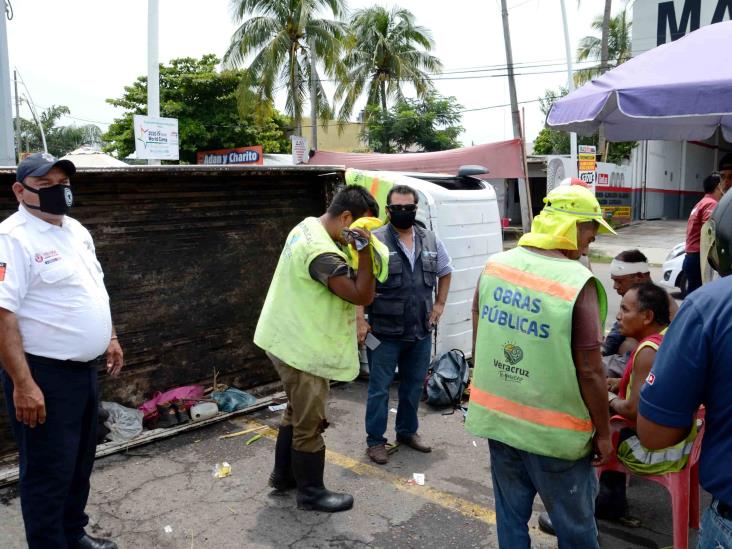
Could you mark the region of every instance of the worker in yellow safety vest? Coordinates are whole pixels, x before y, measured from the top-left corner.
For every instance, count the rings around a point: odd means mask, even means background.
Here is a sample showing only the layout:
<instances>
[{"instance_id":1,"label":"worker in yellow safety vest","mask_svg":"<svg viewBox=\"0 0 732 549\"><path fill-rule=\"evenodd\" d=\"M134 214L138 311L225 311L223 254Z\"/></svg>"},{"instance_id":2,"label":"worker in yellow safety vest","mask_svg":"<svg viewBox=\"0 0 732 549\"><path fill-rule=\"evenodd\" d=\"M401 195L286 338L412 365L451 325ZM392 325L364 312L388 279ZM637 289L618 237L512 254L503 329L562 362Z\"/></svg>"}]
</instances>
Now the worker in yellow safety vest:
<instances>
[{"instance_id":1,"label":"worker in yellow safety vest","mask_svg":"<svg viewBox=\"0 0 732 549\"><path fill-rule=\"evenodd\" d=\"M324 485L325 444L322 434L327 426L326 407L330 380L352 381L359 372L356 326L356 306L367 306L373 300L375 289L375 268L373 257L379 253L379 248L373 246L369 231L351 225L359 218L378 215L379 205L363 187L347 186L335 196L326 213L319 218L309 217L300 222L289 234L278 263L254 334L254 343L266 351L282 381L288 400L276 442L274 470L270 476L270 485L280 492L297 487L297 504L300 509L334 512L350 509L354 503L352 495L328 491ZM358 266L354 273L353 263L347 252L349 243L358 250ZM380 258L379 265L388 265L388 255Z\"/></svg>"},{"instance_id":2,"label":"worker in yellow safety vest","mask_svg":"<svg viewBox=\"0 0 732 549\"><path fill-rule=\"evenodd\" d=\"M592 192L580 186L559 186L544 198L545 208L533 219L531 232L521 237L516 248L490 257L476 287L473 310L475 366L466 426L471 433L488 439L497 518L497 530L500 548L530 548L528 525L536 492L540 495L558 537L559 548L599 548L593 508L598 484L591 466L606 463L612 452L610 434L606 382L601 359L602 332L607 308L606 294L601 283L578 259L586 253L598 230L612 233Z\"/></svg>"}]
</instances>

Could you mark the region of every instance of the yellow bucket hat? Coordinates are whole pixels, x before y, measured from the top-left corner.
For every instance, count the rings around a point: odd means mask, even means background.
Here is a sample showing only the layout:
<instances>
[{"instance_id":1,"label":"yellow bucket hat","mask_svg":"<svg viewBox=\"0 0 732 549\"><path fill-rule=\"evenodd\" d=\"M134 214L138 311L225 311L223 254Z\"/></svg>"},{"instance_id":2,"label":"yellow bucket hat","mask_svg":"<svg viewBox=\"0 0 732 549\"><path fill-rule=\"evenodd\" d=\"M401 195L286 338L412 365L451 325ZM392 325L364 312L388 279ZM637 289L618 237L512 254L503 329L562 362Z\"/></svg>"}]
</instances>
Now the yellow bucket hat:
<instances>
[{"instance_id":1,"label":"yellow bucket hat","mask_svg":"<svg viewBox=\"0 0 732 549\"><path fill-rule=\"evenodd\" d=\"M599 232L617 234L603 217L601 208L595 196L589 189L577 185L556 187L543 200L545 204L544 208L532 221L531 232L525 235L517 243L522 246L530 246L545 249L558 249L577 250L577 234L576 227L579 222L596 221L599 225Z\"/></svg>"}]
</instances>

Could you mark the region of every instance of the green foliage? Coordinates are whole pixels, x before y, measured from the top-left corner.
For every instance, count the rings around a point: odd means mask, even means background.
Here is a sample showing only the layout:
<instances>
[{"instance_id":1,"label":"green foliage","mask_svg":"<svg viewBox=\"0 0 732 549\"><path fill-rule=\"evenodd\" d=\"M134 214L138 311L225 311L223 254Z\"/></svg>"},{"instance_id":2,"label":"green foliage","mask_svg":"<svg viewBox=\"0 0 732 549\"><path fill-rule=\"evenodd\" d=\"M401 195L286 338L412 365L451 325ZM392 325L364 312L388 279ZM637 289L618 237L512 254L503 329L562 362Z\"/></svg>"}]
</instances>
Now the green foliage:
<instances>
[{"instance_id":1,"label":"green foliage","mask_svg":"<svg viewBox=\"0 0 732 549\"><path fill-rule=\"evenodd\" d=\"M303 108L311 77L311 57L313 53L327 76L335 76L340 60L340 54L345 35L345 24L340 21L318 18L318 13L322 10L330 11L335 18L345 14L345 0L230 0L235 22L241 24L232 36L229 47L224 56L224 64L229 67L240 67L250 57L244 88L253 88L260 102L272 103L277 90L284 87L287 91L286 112L293 118L296 130L300 132ZM319 117L325 123L332 119L333 114L317 70L313 76L316 81L316 96L309 99L316 102ZM248 112L247 103L243 101L244 113Z\"/></svg>"},{"instance_id":2,"label":"green foliage","mask_svg":"<svg viewBox=\"0 0 732 549\"><path fill-rule=\"evenodd\" d=\"M79 126L74 125L64 126L57 125L60 118L71 113L67 106L58 106L54 105L40 113L39 118L45 134L48 152L56 157L60 157L84 145L95 146L100 146L102 142L102 130L94 124ZM21 149L26 152L34 152L43 151L43 143L40 130L35 121L20 118L21 140Z\"/></svg>"},{"instance_id":3,"label":"green foliage","mask_svg":"<svg viewBox=\"0 0 732 549\"><path fill-rule=\"evenodd\" d=\"M608 25L608 70L612 69L632 58L632 41L631 36L632 20L628 17L627 10L624 9L614 17L610 18ZM574 79L578 86L593 79L601 74L601 38L596 36L586 36L580 40L577 52L577 60L582 61L590 59L598 61L597 65L581 69L576 72ZM592 28L599 31L603 28L603 16L597 16L592 23Z\"/></svg>"},{"instance_id":4,"label":"green foliage","mask_svg":"<svg viewBox=\"0 0 732 549\"><path fill-rule=\"evenodd\" d=\"M339 122L344 123L351 117L355 103L366 92L368 107L380 106L383 113L387 111L388 100L404 101L403 83L408 82L414 87L418 98L424 99L435 91L428 73L440 72L442 65L440 61L429 53L434 45L429 30L416 24L414 16L410 11L395 6L390 10L380 5L355 11L351 21L345 55L339 69L335 101L343 101L338 116ZM372 108L366 110L366 115L376 111Z\"/></svg>"},{"instance_id":5,"label":"green foliage","mask_svg":"<svg viewBox=\"0 0 732 549\"><path fill-rule=\"evenodd\" d=\"M286 152L291 149L285 133L289 126L289 119L275 111L270 103L260 104L258 111L241 116L237 107L238 96L241 95L240 85L244 75L243 71L230 71L217 72L218 58L213 55L205 55L201 59L181 58L172 60L169 65L160 64L160 116L177 118L179 126L180 163L196 163L196 151L256 145L262 145L265 152L274 153ZM126 111L123 116L112 123L103 138L108 142L104 149L109 152L116 151L119 158L125 158L135 150L133 127L133 115L147 113L147 78L141 75L131 86L126 86L123 96L117 99L108 99L107 102Z\"/></svg>"},{"instance_id":6,"label":"green foliage","mask_svg":"<svg viewBox=\"0 0 732 549\"><path fill-rule=\"evenodd\" d=\"M537 136L533 144L533 153L539 155L570 154L570 138L569 133L544 127ZM638 142L619 142L610 143L607 160L609 162L619 164L624 160L628 159L632 150ZM546 90L544 96L539 99L542 112L545 118L554 102L568 93L567 88L561 87L555 90ZM578 144L598 146L598 134L590 136L578 136Z\"/></svg>"},{"instance_id":7,"label":"green foliage","mask_svg":"<svg viewBox=\"0 0 732 549\"><path fill-rule=\"evenodd\" d=\"M367 117L362 137L374 151L388 153L396 152L419 151L429 152L456 148L461 146L457 138L464 128L460 127L462 106L458 104L454 97L443 97L436 94L431 94L420 100L401 99L390 109L384 112L379 105L367 106Z\"/></svg>"}]
</instances>

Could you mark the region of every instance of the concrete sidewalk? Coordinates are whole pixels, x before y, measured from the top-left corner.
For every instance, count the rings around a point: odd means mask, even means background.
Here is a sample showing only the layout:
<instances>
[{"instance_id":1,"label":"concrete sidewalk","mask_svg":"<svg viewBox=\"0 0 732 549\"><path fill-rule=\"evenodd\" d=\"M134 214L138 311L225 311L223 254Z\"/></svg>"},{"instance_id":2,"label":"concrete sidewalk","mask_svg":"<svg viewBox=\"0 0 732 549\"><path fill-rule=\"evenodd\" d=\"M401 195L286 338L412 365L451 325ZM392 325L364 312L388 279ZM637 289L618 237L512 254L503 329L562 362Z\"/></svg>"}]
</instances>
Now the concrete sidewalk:
<instances>
[{"instance_id":1,"label":"concrete sidewalk","mask_svg":"<svg viewBox=\"0 0 732 549\"><path fill-rule=\"evenodd\" d=\"M636 248L643 252L648 258L650 263L658 266L662 265L671 249L676 245L685 240L687 221L683 220L658 220L637 222L628 226L617 229L617 235L605 234L600 234L591 246L592 254L604 255L612 258L622 251Z\"/></svg>"},{"instance_id":2,"label":"concrete sidewalk","mask_svg":"<svg viewBox=\"0 0 732 549\"><path fill-rule=\"evenodd\" d=\"M115 538L121 549L262 548L460 548L497 548L495 513L487 443L464 431L462 412L447 415L424 406L420 411L420 433L433 447L432 453L422 454L401 446L386 466L377 466L366 458L363 426L367 384L359 381L334 387L327 412L332 423L326 434L327 451L326 484L333 490L348 491L356 497L354 510L333 515L296 510L294 495L274 496L266 485L273 458L275 430L262 430L263 438L247 446L250 435L223 440L218 436L256 425L277 426L280 414L264 411L98 460L92 478L92 490L88 511L91 517L90 534ZM631 515L642 523L636 529L600 520L600 539L602 548L665 547L672 545L671 500L660 486L633 478L628 493ZM0 489L0 548L11 549L25 548L19 501L14 488ZM556 540L538 531L536 517L542 506L537 497L530 526L534 548L556 548ZM224 461L231 463L232 475L221 479L212 478L212 465ZM407 483L414 472L426 474L425 487ZM393 438L394 413L390 413L388 437ZM391 409L396 407L396 386L392 387ZM695 546L696 532L691 531L691 546Z\"/></svg>"}]
</instances>

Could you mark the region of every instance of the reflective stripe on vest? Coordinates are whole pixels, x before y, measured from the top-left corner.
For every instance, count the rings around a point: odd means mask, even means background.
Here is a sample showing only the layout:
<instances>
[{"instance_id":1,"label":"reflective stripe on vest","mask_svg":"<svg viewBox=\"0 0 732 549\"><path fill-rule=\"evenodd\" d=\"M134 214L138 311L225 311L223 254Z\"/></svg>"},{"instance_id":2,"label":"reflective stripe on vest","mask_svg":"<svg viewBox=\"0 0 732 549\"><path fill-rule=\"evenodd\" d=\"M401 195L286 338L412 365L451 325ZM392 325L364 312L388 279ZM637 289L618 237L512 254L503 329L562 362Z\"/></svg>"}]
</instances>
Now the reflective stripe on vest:
<instances>
[{"instance_id":1,"label":"reflective stripe on vest","mask_svg":"<svg viewBox=\"0 0 732 549\"><path fill-rule=\"evenodd\" d=\"M593 427L591 420L578 418L566 413L520 404L474 387L471 389L470 400L486 408L526 421L549 427L592 433Z\"/></svg>"},{"instance_id":2,"label":"reflective stripe on vest","mask_svg":"<svg viewBox=\"0 0 732 549\"><path fill-rule=\"evenodd\" d=\"M567 301L573 301L578 293L576 289L557 281L551 280L504 265L489 262L484 269L484 274L492 275L517 285L551 295Z\"/></svg>"}]
</instances>

